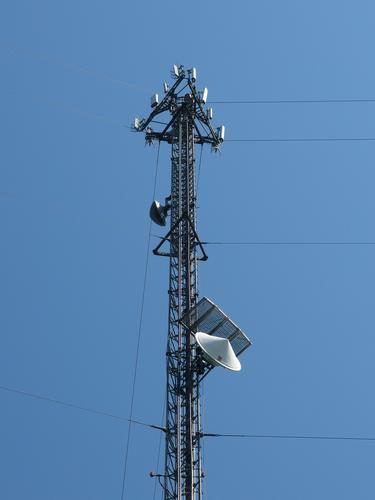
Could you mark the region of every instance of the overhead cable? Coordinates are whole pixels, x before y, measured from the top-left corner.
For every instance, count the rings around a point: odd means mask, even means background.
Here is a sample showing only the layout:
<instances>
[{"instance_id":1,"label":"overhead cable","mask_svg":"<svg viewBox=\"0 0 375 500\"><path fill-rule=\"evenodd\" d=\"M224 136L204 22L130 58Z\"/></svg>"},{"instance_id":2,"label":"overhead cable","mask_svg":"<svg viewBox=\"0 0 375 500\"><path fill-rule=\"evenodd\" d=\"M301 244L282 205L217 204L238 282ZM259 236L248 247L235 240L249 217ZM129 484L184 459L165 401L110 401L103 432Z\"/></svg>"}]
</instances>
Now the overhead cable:
<instances>
[{"instance_id":1,"label":"overhead cable","mask_svg":"<svg viewBox=\"0 0 375 500\"><path fill-rule=\"evenodd\" d=\"M122 487L121 500L124 498L129 450L131 431L132 420L134 403L136 383L139 358L141 334L142 330L145 296L148 272L151 236L152 222L150 218L149 225L145 265L143 284L139 322L138 329L136 353L132 387L130 408L128 422L128 430L125 451L125 457L123 474ZM156 161L155 173L153 189L153 199L155 199L159 162L160 148L160 141L158 145Z\"/></svg>"},{"instance_id":2,"label":"overhead cable","mask_svg":"<svg viewBox=\"0 0 375 500\"><path fill-rule=\"evenodd\" d=\"M157 459L156 466L155 470L158 471L159 469L161 451L162 439L162 433L160 433L159 436L157 454ZM162 413L161 422L161 427L163 424L165 419L166 401L166 394L164 397ZM156 498L157 490L157 484L155 481L154 485L153 494L153 500L157 499Z\"/></svg>"},{"instance_id":3,"label":"overhead cable","mask_svg":"<svg viewBox=\"0 0 375 500\"><path fill-rule=\"evenodd\" d=\"M243 438L256 439L260 438L265 439L285 439L308 440L319 440L360 441L375 441L375 437L357 436L325 436L303 435L273 435L251 434L230 434L208 433L202 433L202 437L216 437L239 438Z\"/></svg>"},{"instance_id":4,"label":"overhead cable","mask_svg":"<svg viewBox=\"0 0 375 500\"><path fill-rule=\"evenodd\" d=\"M138 84L132 83L99 70L76 64L73 64L62 60L53 55L34 50L29 47L23 47L17 46L11 43L2 43L1 48L14 52L19 53L30 58L38 59L39 61L57 65L67 70L84 73L89 76L124 85L128 87L146 92L152 92ZM310 104L319 103L368 103L375 102L375 99L371 98L360 99L354 98L348 99L282 99L274 100L268 99L258 100L254 99L234 100L210 100L209 104L302 104L306 103Z\"/></svg>"},{"instance_id":5,"label":"overhead cable","mask_svg":"<svg viewBox=\"0 0 375 500\"><path fill-rule=\"evenodd\" d=\"M328 138L321 137L323 138L241 138L225 139L225 143L288 143L297 142L301 143L330 142L375 142L375 137L364 137ZM44 101L51 107L66 112L72 112L91 120L100 120L109 124L123 128L132 129L130 126L119 121L104 115L87 111L59 100L46 98L43 96L32 95L31 98L37 100ZM154 121L156 123L165 125L165 122Z\"/></svg>"},{"instance_id":6,"label":"overhead cable","mask_svg":"<svg viewBox=\"0 0 375 500\"><path fill-rule=\"evenodd\" d=\"M301 99L261 100L210 100L208 104L302 104L341 103L371 103L375 102L375 99L371 98L367 99L359 99L353 98L351 99Z\"/></svg>"},{"instance_id":7,"label":"overhead cable","mask_svg":"<svg viewBox=\"0 0 375 500\"><path fill-rule=\"evenodd\" d=\"M358 241L352 242L341 242L337 241L335 242L313 241L303 242L293 241L287 242L275 241L271 242L253 241L254 242L246 241L211 241L205 241L201 243L204 245L245 245L253 246L262 245L282 245L286 246L291 245L299 245L303 246L316 245L337 246L344 245L342 246L369 245L375 245L375 242L362 242Z\"/></svg>"},{"instance_id":8,"label":"overhead cable","mask_svg":"<svg viewBox=\"0 0 375 500\"><path fill-rule=\"evenodd\" d=\"M199 157L198 170L197 181L197 185L196 190L198 194L199 191L199 187L201 171L202 160L203 150L203 144L201 144L200 152Z\"/></svg>"},{"instance_id":9,"label":"overhead cable","mask_svg":"<svg viewBox=\"0 0 375 500\"><path fill-rule=\"evenodd\" d=\"M354 441L375 441L375 437L363 436L345 436L293 435L261 434L234 434L212 433L202 433L200 437L218 437L231 438L264 439L289 439L312 440ZM124 422L129 422L128 418L107 412L90 408L64 401L13 388L2 385L0 385L0 390L39 400L82 411L93 414L104 416ZM137 420L132 419L132 423L142 426L166 432L166 429L161 426L150 424Z\"/></svg>"},{"instance_id":10,"label":"overhead cable","mask_svg":"<svg viewBox=\"0 0 375 500\"><path fill-rule=\"evenodd\" d=\"M76 64L67 62L57 58L56 56L35 50L29 47L22 47L9 43L4 42L0 44L0 49L4 49L17 54L21 54L29 58L42 62L59 66L67 70L84 74L90 77L98 78L110 82L123 85L135 90L138 90L142 92L152 92L144 88L138 84L128 82L128 81L113 76L105 72L91 68Z\"/></svg>"},{"instance_id":11,"label":"overhead cable","mask_svg":"<svg viewBox=\"0 0 375 500\"><path fill-rule=\"evenodd\" d=\"M153 92L136 83L131 83L125 80L99 70L61 60L54 55L40 52L29 47L22 47L11 42L4 42L0 44L0 48L34 59L37 59L41 62L57 65L67 70L84 73L88 76L102 79L114 83L121 84L130 88L144 92ZM300 104L333 103L371 103L375 102L375 98L350 98L336 99L325 98L321 99L254 99L232 100L222 100L218 99L208 100L209 104Z\"/></svg>"},{"instance_id":12,"label":"overhead cable","mask_svg":"<svg viewBox=\"0 0 375 500\"><path fill-rule=\"evenodd\" d=\"M25 391L1 385L0 384L0 390L9 392L24 396L38 400L44 401L58 405L82 411L89 413L103 416L118 420L124 422L129 422L128 418L104 411L91 408L60 400ZM132 423L138 425L146 427L164 430L163 428L152 424L148 424L134 419L132 419Z\"/></svg>"},{"instance_id":13,"label":"overhead cable","mask_svg":"<svg viewBox=\"0 0 375 500\"><path fill-rule=\"evenodd\" d=\"M356 137L336 138L330 137L326 138L322 137L320 138L244 138L226 139L225 142L287 142L367 142L371 142L375 141L375 137Z\"/></svg>"}]
</instances>

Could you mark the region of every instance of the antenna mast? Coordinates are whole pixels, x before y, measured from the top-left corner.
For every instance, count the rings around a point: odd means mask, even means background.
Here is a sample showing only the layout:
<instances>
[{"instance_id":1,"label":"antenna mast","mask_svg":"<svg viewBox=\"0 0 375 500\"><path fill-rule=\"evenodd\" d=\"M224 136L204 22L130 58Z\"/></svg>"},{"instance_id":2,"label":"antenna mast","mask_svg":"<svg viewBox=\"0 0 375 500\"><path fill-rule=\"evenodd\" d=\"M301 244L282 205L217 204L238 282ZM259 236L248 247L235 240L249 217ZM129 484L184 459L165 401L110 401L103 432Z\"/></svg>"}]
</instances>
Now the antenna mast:
<instances>
[{"instance_id":1,"label":"antenna mast","mask_svg":"<svg viewBox=\"0 0 375 500\"><path fill-rule=\"evenodd\" d=\"M207 99L207 89L199 93L195 87L196 75L195 68L186 71L182 66L174 66L172 74L175 80L171 88L164 84L165 96L160 102L157 94L150 99L153 110L146 120L136 119L134 125L135 130L146 132L146 140L149 144L156 140L168 142L171 146L171 194L164 209L170 209L171 219L169 232L154 251L155 254L169 257L169 311L167 353L167 389L164 500L202 500L202 477L199 379L200 375L196 369L196 348L190 331L180 323L180 318L196 305L198 295L197 284L197 259L206 260L207 258L196 232L196 204L195 145L207 143L217 150L224 137L224 127L215 131L211 125L212 111L203 109ZM164 112L169 112L171 117L168 124L158 133L151 126L156 116ZM170 242L168 253L160 251L166 241ZM202 249L202 256L197 255L197 245Z\"/></svg>"},{"instance_id":2,"label":"antenna mast","mask_svg":"<svg viewBox=\"0 0 375 500\"><path fill-rule=\"evenodd\" d=\"M166 358L167 370L167 386L165 460L164 474L158 475L163 478L164 500L202 500L202 478L200 404L200 380L213 366L212 355L209 362L202 356L203 348L194 337L200 319L216 312L216 316L211 322L217 321L214 332L226 324L232 327L232 337L238 337L240 331L217 307L205 298L198 302L197 275L197 261L208 259L196 231L196 199L195 148L197 144L210 144L214 150L218 150L224 138L224 126L214 129L211 124L212 109L204 109L207 101L207 88L200 92L196 89L196 68L187 70L182 66L174 65L172 73L174 80L173 86L164 85L165 96L160 100L157 93L151 99L152 111L147 119L136 118L133 127L136 131L144 131L147 143L162 141L171 144L171 192L163 206L156 201L151 205L150 215L153 221L162 226L166 226L166 216L170 213L170 230L153 251L155 255L169 257L169 300L168 337ZM155 118L162 113L170 113L160 132L154 130ZM217 363L223 365L222 356L218 356ZM240 346L242 351L248 346L249 342ZM203 316L200 310L206 308ZM228 350L233 348L224 346Z\"/></svg>"}]
</instances>

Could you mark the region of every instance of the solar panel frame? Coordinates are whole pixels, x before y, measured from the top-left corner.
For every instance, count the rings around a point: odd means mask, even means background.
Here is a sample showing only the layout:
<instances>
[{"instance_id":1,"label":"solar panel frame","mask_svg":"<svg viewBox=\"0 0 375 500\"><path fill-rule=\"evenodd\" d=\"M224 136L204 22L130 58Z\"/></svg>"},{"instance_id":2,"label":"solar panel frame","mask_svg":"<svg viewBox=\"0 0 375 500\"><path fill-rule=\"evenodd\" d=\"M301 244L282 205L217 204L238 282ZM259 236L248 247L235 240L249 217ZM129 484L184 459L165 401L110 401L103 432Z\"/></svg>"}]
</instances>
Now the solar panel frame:
<instances>
[{"instance_id":1,"label":"solar panel frame","mask_svg":"<svg viewBox=\"0 0 375 500\"><path fill-rule=\"evenodd\" d=\"M251 341L239 327L217 306L207 297L204 297L180 319L181 324L194 333L201 331L210 335L214 335L218 337L225 338L229 340L236 355L240 355L245 350L252 345Z\"/></svg>"}]
</instances>

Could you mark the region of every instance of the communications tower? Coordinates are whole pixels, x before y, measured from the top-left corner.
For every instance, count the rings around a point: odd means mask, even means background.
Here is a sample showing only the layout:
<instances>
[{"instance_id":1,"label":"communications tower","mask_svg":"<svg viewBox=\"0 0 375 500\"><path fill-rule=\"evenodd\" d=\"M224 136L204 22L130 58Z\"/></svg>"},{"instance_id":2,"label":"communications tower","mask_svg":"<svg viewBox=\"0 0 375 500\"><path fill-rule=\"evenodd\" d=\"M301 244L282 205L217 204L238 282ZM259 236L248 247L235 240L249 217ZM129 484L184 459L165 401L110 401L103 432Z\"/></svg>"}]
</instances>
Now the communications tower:
<instances>
[{"instance_id":1,"label":"communications tower","mask_svg":"<svg viewBox=\"0 0 375 500\"><path fill-rule=\"evenodd\" d=\"M135 118L133 126L134 130L145 133L146 142L150 144L156 141L169 143L171 147L171 190L163 206L155 200L151 205L150 216L157 225L166 226L166 218L170 215L170 229L154 250L153 254L169 258L169 305L166 361L167 369L167 392L165 434L165 472L161 475L164 492L164 500L202 500L202 473L200 405L200 381L215 366L220 365L232 370L238 370L241 366L236 356L252 344L245 335L213 302L206 298L198 300L197 277L197 261L208 259L196 229L196 192L195 149L197 144L209 144L216 152L224 139L224 126L217 128L212 127L212 109L206 107L208 90L198 91L196 87L197 72L195 68L189 69L174 64L172 71L173 85L164 84L164 95L161 99L157 93L151 99L152 110L148 118ZM167 115L167 119L162 123L155 118L162 113Z\"/></svg>"}]
</instances>

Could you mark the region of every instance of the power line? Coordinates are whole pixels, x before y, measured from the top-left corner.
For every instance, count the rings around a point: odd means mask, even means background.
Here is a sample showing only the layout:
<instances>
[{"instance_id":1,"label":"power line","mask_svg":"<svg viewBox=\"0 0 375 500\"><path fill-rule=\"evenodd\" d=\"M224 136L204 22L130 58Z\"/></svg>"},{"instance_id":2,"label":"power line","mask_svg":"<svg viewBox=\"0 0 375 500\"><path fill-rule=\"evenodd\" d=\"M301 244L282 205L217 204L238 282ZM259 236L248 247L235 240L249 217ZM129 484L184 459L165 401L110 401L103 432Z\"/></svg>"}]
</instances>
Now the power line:
<instances>
[{"instance_id":1,"label":"power line","mask_svg":"<svg viewBox=\"0 0 375 500\"><path fill-rule=\"evenodd\" d=\"M143 321L143 317L145 298L148 270L151 236L152 222L150 218L149 225L146 258L142 293L140 314L138 331L136 352L135 359L135 365L134 369L132 390L128 424L128 431L125 450L125 457L123 475L122 487L121 500L124 498L127 468L131 431L131 427L134 403L136 382L139 357L141 334ZM160 143L159 141L157 152L155 173L153 191L153 200L155 197L157 180L159 161L160 147Z\"/></svg>"}]
</instances>

